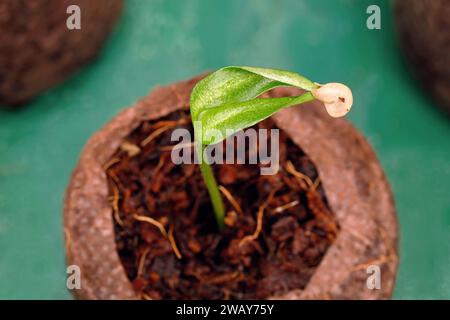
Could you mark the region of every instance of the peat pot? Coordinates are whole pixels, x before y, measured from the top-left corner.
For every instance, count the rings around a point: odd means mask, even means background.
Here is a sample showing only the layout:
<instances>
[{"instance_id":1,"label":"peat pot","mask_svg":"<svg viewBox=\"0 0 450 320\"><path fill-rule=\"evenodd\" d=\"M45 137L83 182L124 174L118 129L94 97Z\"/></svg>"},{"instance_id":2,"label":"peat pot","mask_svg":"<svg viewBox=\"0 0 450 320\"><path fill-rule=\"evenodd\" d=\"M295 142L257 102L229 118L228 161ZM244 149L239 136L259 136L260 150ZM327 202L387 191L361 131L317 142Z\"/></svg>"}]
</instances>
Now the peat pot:
<instances>
[{"instance_id":1,"label":"peat pot","mask_svg":"<svg viewBox=\"0 0 450 320\"><path fill-rule=\"evenodd\" d=\"M25 103L41 92L62 82L96 56L105 40L110 33L122 10L123 0L37 0L29 1L3 0L0 3L0 105L6 105L13 106ZM78 6L80 12L72 10L74 5ZM73 29L78 20L80 29ZM79 15L79 20L75 19L75 15Z\"/></svg>"},{"instance_id":2,"label":"peat pot","mask_svg":"<svg viewBox=\"0 0 450 320\"><path fill-rule=\"evenodd\" d=\"M123 111L89 139L70 180L65 199L64 218L67 264L81 267L82 289L72 291L80 299L256 299L282 298L287 299L384 299L392 297L397 267L397 221L391 190L374 152L362 135L347 120L330 118L321 104L314 102L284 110L256 126L267 129L280 128L279 169L275 175L260 176L259 164L215 164L213 168L221 189L226 209L225 230L218 230L200 172L196 164L174 164L170 157L177 143L171 140L171 132L178 127L192 131L189 114L189 95L200 76L190 80L156 88L133 106ZM277 88L266 94L272 96L299 95L299 90L291 88ZM193 145L185 144L183 150L191 149ZM254 236L261 222L260 231Z\"/></svg>"}]
</instances>

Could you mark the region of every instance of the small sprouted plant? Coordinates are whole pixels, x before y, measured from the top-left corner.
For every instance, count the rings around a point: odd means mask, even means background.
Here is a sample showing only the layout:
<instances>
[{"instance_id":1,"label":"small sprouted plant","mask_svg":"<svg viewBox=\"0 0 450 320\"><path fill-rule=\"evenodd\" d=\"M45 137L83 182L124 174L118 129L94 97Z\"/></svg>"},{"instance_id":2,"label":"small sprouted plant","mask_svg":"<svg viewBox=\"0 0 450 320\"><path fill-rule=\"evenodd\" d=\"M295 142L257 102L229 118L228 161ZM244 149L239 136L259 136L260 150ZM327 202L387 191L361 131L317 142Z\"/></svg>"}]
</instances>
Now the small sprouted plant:
<instances>
[{"instance_id":1,"label":"small sprouted plant","mask_svg":"<svg viewBox=\"0 0 450 320\"><path fill-rule=\"evenodd\" d=\"M297 73L281 70L253 67L241 67L231 66L220 69L204 78L193 88L190 98L190 111L194 129L197 154L200 160L200 167L212 204L219 229L223 231L225 210L218 186L211 167L208 164L204 156L204 151L207 146L218 143L240 130L247 128L256 124L271 116L282 109L312 101L317 100L323 103L329 115L333 117L342 117L348 113L353 103L352 91L346 86L339 83L330 83L323 85L314 82ZM296 87L305 91L302 95L276 98L258 98L263 93L280 86Z\"/></svg>"}]
</instances>

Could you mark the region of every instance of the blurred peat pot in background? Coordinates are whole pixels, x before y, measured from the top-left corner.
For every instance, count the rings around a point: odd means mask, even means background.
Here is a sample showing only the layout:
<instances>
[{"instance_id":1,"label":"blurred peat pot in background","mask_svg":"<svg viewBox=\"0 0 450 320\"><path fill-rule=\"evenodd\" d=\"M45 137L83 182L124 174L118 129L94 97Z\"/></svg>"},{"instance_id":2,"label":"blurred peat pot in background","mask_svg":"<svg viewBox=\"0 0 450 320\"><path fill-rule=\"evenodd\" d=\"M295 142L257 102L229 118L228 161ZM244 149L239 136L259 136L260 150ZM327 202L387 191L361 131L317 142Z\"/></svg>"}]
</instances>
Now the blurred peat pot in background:
<instances>
[{"instance_id":1,"label":"blurred peat pot in background","mask_svg":"<svg viewBox=\"0 0 450 320\"><path fill-rule=\"evenodd\" d=\"M433 96L442 108L450 115L450 0L396 0L394 5L396 22L400 42L405 55L406 55L421 83Z\"/></svg>"},{"instance_id":2,"label":"blurred peat pot in background","mask_svg":"<svg viewBox=\"0 0 450 320\"><path fill-rule=\"evenodd\" d=\"M175 165L171 160L171 132L176 128L192 128L189 118L189 97L193 87L201 77L157 88L130 108L124 110L87 141L67 190L64 211L64 222L67 263L80 266L83 279L82 289L71 291L79 299L243 299L255 298L316 299L386 299L392 296L397 268L397 224L394 204L389 185L374 152L362 135L346 119L332 119L319 102L313 102L284 110L258 125L280 129L280 169L276 175L260 176L258 165L218 164L213 167L219 182L223 187L226 210L225 231L219 232L198 165L190 164ZM273 97L298 95L299 91L292 88L278 88L266 94ZM380 288L371 287L370 276L377 277L377 267L379 272ZM258 220L261 224L259 236L247 238L257 230Z\"/></svg>"},{"instance_id":3,"label":"blurred peat pot in background","mask_svg":"<svg viewBox=\"0 0 450 320\"><path fill-rule=\"evenodd\" d=\"M1 0L0 5L0 105L8 105L12 106L23 104L41 92L63 81L96 56L105 40L111 31L120 14L123 4L123 0L33 0L29 1L19 0ZM78 5L81 12L81 29L70 30L67 26L67 19L72 15L66 11L70 5Z\"/></svg>"}]
</instances>

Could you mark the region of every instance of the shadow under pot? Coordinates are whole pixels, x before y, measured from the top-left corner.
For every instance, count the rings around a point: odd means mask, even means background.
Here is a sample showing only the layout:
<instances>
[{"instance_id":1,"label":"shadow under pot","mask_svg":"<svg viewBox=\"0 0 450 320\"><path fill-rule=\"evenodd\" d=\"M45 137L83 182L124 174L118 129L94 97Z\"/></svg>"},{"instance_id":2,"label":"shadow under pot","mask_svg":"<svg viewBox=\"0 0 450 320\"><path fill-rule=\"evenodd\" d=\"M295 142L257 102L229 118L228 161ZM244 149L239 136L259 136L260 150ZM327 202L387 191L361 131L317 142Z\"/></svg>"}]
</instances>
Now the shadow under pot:
<instances>
[{"instance_id":1,"label":"shadow under pot","mask_svg":"<svg viewBox=\"0 0 450 320\"><path fill-rule=\"evenodd\" d=\"M0 105L13 106L22 105L40 93L62 82L77 71L96 56L100 50L102 45L110 33L122 10L123 0L35 0L31 1L1 0L0 5Z\"/></svg>"},{"instance_id":2,"label":"shadow under pot","mask_svg":"<svg viewBox=\"0 0 450 320\"><path fill-rule=\"evenodd\" d=\"M89 140L82 153L66 193L64 217L67 263L81 267L82 289L72 291L77 298L86 299L262 299L273 298L296 299L383 299L391 297L397 268L397 222L391 191L375 154L361 134L345 120L329 118L321 104L315 102L284 110L257 125L256 129L279 130L279 171L273 175L260 175L261 164L214 164L213 168L226 206L225 230L218 230L199 168L196 164L175 164L171 155L182 150L184 156L193 150L192 143L171 140L175 128L192 134L189 111L189 97L192 89L201 76L191 80L157 88L152 93L118 115ZM300 94L296 89L279 88L266 93L274 97ZM262 146L262 140L245 148L248 157Z\"/></svg>"},{"instance_id":3,"label":"shadow under pot","mask_svg":"<svg viewBox=\"0 0 450 320\"><path fill-rule=\"evenodd\" d=\"M404 53L411 65L415 74L419 79L422 85L433 97L447 114L450 115L450 5L450 1L446 0L416 0L412 1L404 0L395 0L395 17L399 40Z\"/></svg>"}]
</instances>

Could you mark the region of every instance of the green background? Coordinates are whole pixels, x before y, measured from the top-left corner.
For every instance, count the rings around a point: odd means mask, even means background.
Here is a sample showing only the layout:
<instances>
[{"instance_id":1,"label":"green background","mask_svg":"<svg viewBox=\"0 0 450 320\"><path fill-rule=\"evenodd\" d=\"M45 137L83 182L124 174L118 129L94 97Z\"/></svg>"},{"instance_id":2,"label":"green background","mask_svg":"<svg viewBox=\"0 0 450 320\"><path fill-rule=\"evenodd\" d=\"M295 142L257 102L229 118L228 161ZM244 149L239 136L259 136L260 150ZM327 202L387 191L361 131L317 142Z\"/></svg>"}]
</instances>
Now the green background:
<instances>
[{"instance_id":1,"label":"green background","mask_svg":"<svg viewBox=\"0 0 450 320\"><path fill-rule=\"evenodd\" d=\"M66 83L42 95L23 109L16 111L0 111L0 298L65 299L71 297L65 288L65 268L62 229L62 208L64 191L81 149L88 138L122 108L130 105L156 85L188 78L201 72L227 65L249 65L282 68L300 72L318 82L341 81L354 89L355 103L349 118L367 137L377 152L394 191L401 232L400 247L400 267L394 297L399 299L422 298L450 298L450 120L435 109L432 103L411 78L397 48L389 2L380 0L278 1L174 1L128 0L122 19L103 51L100 58ZM382 30L367 30L366 25L368 4L380 4L382 15Z\"/></svg>"}]
</instances>

